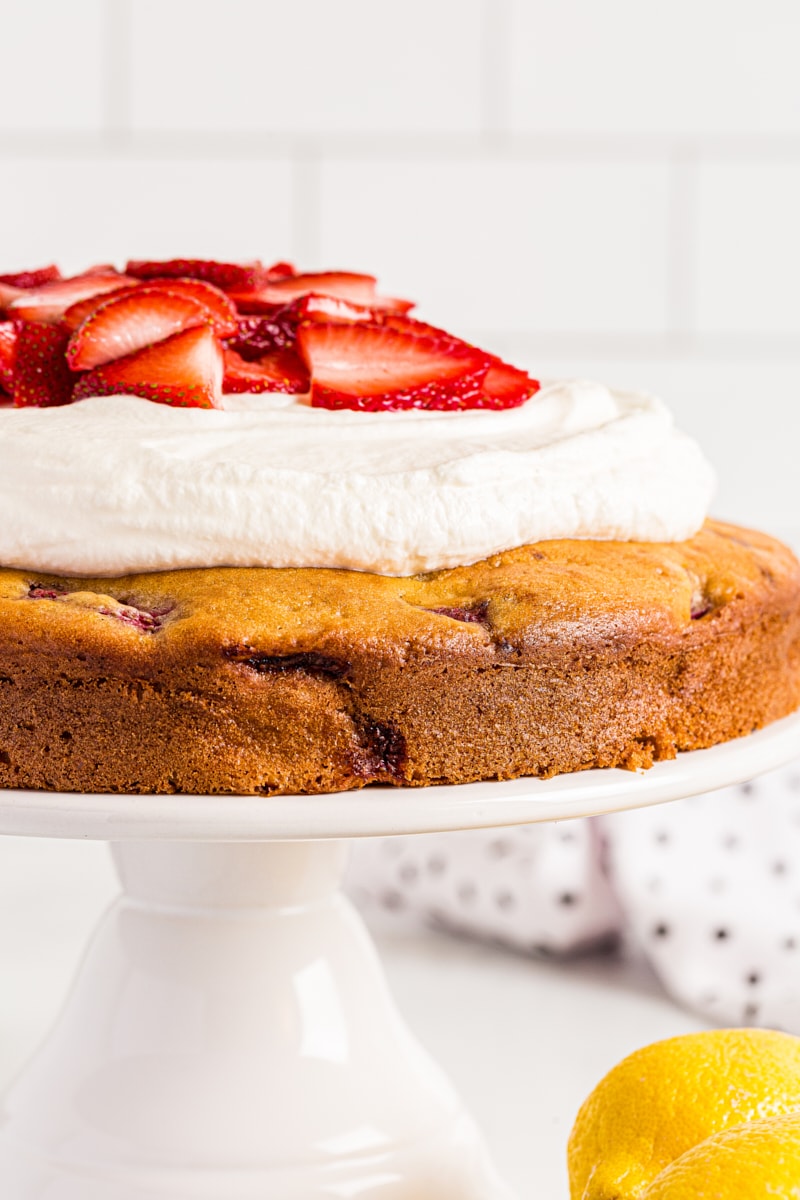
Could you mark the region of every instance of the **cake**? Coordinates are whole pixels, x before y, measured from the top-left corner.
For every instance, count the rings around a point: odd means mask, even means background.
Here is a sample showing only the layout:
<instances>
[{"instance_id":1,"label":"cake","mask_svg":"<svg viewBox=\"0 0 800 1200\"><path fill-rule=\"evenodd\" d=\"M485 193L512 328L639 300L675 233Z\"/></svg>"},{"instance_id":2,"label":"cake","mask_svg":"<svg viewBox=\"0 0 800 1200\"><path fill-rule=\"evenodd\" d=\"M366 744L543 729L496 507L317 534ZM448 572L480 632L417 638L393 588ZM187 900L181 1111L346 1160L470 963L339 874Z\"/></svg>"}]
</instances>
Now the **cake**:
<instances>
[{"instance_id":1,"label":"cake","mask_svg":"<svg viewBox=\"0 0 800 1200\"><path fill-rule=\"evenodd\" d=\"M800 707L800 566L790 551L769 537L706 518L714 481L704 457L656 399L578 381L542 385L517 368L409 315L409 303L378 295L373 278L340 272L301 276L290 267L181 261L98 268L64 281L53 268L0 278L0 384L9 395L0 417L0 786L70 791L274 794L333 792L374 783L411 786L550 775L593 767L647 767L655 761L748 733Z\"/></svg>"}]
</instances>

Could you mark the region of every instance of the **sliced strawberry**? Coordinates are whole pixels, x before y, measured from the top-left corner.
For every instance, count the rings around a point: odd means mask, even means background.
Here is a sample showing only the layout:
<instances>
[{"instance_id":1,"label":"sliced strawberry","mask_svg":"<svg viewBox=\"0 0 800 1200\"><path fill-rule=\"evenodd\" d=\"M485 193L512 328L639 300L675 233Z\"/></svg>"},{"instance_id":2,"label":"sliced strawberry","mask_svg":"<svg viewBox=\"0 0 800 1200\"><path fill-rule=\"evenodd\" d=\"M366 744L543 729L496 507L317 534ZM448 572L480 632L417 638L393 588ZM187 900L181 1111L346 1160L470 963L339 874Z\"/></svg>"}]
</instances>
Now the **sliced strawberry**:
<instances>
[{"instance_id":1,"label":"sliced strawberry","mask_svg":"<svg viewBox=\"0 0 800 1200\"><path fill-rule=\"evenodd\" d=\"M225 349L225 370L222 392L235 393L258 392L307 393L310 388L310 378L304 362L289 350L278 350L250 363L233 350Z\"/></svg>"},{"instance_id":2,"label":"sliced strawberry","mask_svg":"<svg viewBox=\"0 0 800 1200\"><path fill-rule=\"evenodd\" d=\"M266 285L259 289L251 289L228 292L231 298L235 304L239 313L245 315L270 315L278 309L286 306L290 301L271 290L273 285Z\"/></svg>"},{"instance_id":3,"label":"sliced strawberry","mask_svg":"<svg viewBox=\"0 0 800 1200\"><path fill-rule=\"evenodd\" d=\"M72 370L88 370L133 353L177 333L202 323L209 323L206 307L190 297L157 288L141 287L110 298L82 323L72 335L67 350L67 359Z\"/></svg>"},{"instance_id":4,"label":"sliced strawberry","mask_svg":"<svg viewBox=\"0 0 800 1200\"><path fill-rule=\"evenodd\" d=\"M413 302L376 295L376 278L369 275L346 272L328 272L303 274L271 281L262 286L248 289L233 289L231 294L239 309L245 313L259 313L268 311L268 306L281 305L311 293L323 295L378 310L405 312L413 307Z\"/></svg>"},{"instance_id":5,"label":"sliced strawberry","mask_svg":"<svg viewBox=\"0 0 800 1200\"><path fill-rule=\"evenodd\" d=\"M175 334L163 341L97 368L82 377L73 391L73 399L78 400L88 397L115 394L131 394L169 405L208 408L221 406L223 370L222 348L210 327L204 324Z\"/></svg>"},{"instance_id":6,"label":"sliced strawberry","mask_svg":"<svg viewBox=\"0 0 800 1200\"><path fill-rule=\"evenodd\" d=\"M481 400L474 406L499 409L517 406L521 404L538 390L541 384L529 377L526 372L504 363L501 359L491 356L492 362L483 383ZM405 314L386 314L383 318L383 323L389 327L418 336L425 336L452 339L453 335Z\"/></svg>"},{"instance_id":7,"label":"sliced strawberry","mask_svg":"<svg viewBox=\"0 0 800 1200\"><path fill-rule=\"evenodd\" d=\"M297 344L312 374L312 406L358 409L371 411L416 408L456 409L473 407L480 398L482 382L492 362L491 356L454 338L418 337L373 323L331 323L308 321L298 329Z\"/></svg>"},{"instance_id":8,"label":"sliced strawberry","mask_svg":"<svg viewBox=\"0 0 800 1200\"><path fill-rule=\"evenodd\" d=\"M165 261L129 261L126 266L126 274L139 279L189 278L202 280L226 291L256 289L267 282L268 274L262 263L255 261L243 264L223 263L210 260L177 259ZM289 264L277 264L284 267Z\"/></svg>"},{"instance_id":9,"label":"sliced strawberry","mask_svg":"<svg viewBox=\"0 0 800 1200\"><path fill-rule=\"evenodd\" d=\"M186 278L166 278L152 279L151 285L191 298L204 307L214 330L219 337L229 337L237 332L237 311L231 299L218 287L198 279Z\"/></svg>"},{"instance_id":10,"label":"sliced strawberry","mask_svg":"<svg viewBox=\"0 0 800 1200\"><path fill-rule=\"evenodd\" d=\"M25 291L18 295L8 306L9 315L32 321L57 321L67 309L82 299L105 292L111 292L133 282L124 276L114 273L101 272L47 283L38 288Z\"/></svg>"},{"instance_id":11,"label":"sliced strawberry","mask_svg":"<svg viewBox=\"0 0 800 1200\"><path fill-rule=\"evenodd\" d=\"M530 377L523 371L499 360L494 359L483 381L481 402L475 407L501 409L519 406L532 396L540 387L540 383Z\"/></svg>"},{"instance_id":12,"label":"sliced strawberry","mask_svg":"<svg viewBox=\"0 0 800 1200\"><path fill-rule=\"evenodd\" d=\"M292 308L298 323L306 318L342 321L383 321L385 314L382 310L339 298L315 293L309 293L292 302Z\"/></svg>"},{"instance_id":13,"label":"sliced strawberry","mask_svg":"<svg viewBox=\"0 0 800 1200\"><path fill-rule=\"evenodd\" d=\"M65 353L70 331L62 324L37 322L19 321L17 325L17 336L14 352L12 386L14 406L53 406L62 405L70 402L75 379L67 364Z\"/></svg>"},{"instance_id":14,"label":"sliced strawberry","mask_svg":"<svg viewBox=\"0 0 800 1200\"><path fill-rule=\"evenodd\" d=\"M27 289L36 288L50 282L61 279L60 269L54 264L46 267L22 272L0 275L0 283L21 289Z\"/></svg>"},{"instance_id":15,"label":"sliced strawberry","mask_svg":"<svg viewBox=\"0 0 800 1200\"><path fill-rule=\"evenodd\" d=\"M21 296L25 294L24 290L10 284L0 283L0 314L4 314L10 305Z\"/></svg>"},{"instance_id":16,"label":"sliced strawberry","mask_svg":"<svg viewBox=\"0 0 800 1200\"><path fill-rule=\"evenodd\" d=\"M311 293L300 297L283 306L264 306L271 310L269 315L239 317L236 334L228 340L227 345L248 361L254 361L275 350L294 346L299 325L306 319L353 321L380 321L384 315L377 310L331 297Z\"/></svg>"},{"instance_id":17,"label":"sliced strawberry","mask_svg":"<svg viewBox=\"0 0 800 1200\"><path fill-rule=\"evenodd\" d=\"M539 389L540 384L525 372L507 364L492 355L492 361L483 383L481 398L475 403L474 407L503 409L520 405ZM383 323L390 328L415 335L457 340L449 333L404 314L386 314L383 318Z\"/></svg>"},{"instance_id":18,"label":"sliced strawberry","mask_svg":"<svg viewBox=\"0 0 800 1200\"><path fill-rule=\"evenodd\" d=\"M149 281L135 281L116 291L95 296L80 301L65 311L63 319L74 330L111 298L121 296L145 288L156 287L160 290L190 297L204 307L209 322L220 337L228 337L237 333L238 317L233 303L220 289L199 280L166 278Z\"/></svg>"},{"instance_id":19,"label":"sliced strawberry","mask_svg":"<svg viewBox=\"0 0 800 1200\"><path fill-rule=\"evenodd\" d=\"M296 270L293 264L283 261L279 261L266 268L266 276L268 281L281 279L293 276L297 274Z\"/></svg>"},{"instance_id":20,"label":"sliced strawberry","mask_svg":"<svg viewBox=\"0 0 800 1200\"><path fill-rule=\"evenodd\" d=\"M403 313L386 313L381 315L381 322L388 327L396 330L416 336L423 336L448 339L459 342L463 341L443 329L429 324Z\"/></svg>"},{"instance_id":21,"label":"sliced strawberry","mask_svg":"<svg viewBox=\"0 0 800 1200\"><path fill-rule=\"evenodd\" d=\"M93 295L79 301L65 310L62 317L63 322L73 331L77 330L81 325L101 307L106 304L109 300L130 294L148 285L137 281L132 281L127 284L114 290Z\"/></svg>"},{"instance_id":22,"label":"sliced strawberry","mask_svg":"<svg viewBox=\"0 0 800 1200\"><path fill-rule=\"evenodd\" d=\"M255 361L267 354L279 349L291 347L295 344L298 321L294 304L279 306L273 306L271 315L238 317L236 334L226 340L226 345L247 361Z\"/></svg>"},{"instance_id":23,"label":"sliced strawberry","mask_svg":"<svg viewBox=\"0 0 800 1200\"><path fill-rule=\"evenodd\" d=\"M15 350L19 329L19 323L12 321L1 321L0 326L0 390L4 390L10 394L13 390L13 377Z\"/></svg>"}]
</instances>

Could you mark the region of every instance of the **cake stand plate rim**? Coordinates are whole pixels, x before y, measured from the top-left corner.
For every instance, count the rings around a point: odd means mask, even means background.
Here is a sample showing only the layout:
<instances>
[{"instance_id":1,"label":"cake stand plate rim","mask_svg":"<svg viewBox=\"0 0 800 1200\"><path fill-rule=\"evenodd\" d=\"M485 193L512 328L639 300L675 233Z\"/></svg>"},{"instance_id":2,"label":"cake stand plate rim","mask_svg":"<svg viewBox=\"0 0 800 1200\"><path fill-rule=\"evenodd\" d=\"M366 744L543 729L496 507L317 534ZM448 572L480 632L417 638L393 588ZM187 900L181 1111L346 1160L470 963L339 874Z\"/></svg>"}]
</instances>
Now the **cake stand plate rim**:
<instances>
[{"instance_id":1,"label":"cake stand plate rim","mask_svg":"<svg viewBox=\"0 0 800 1200\"><path fill-rule=\"evenodd\" d=\"M685 752L642 773L615 769L597 769L561 775L545 780L530 778L417 788L372 787L364 790L307 796L169 795L135 795L71 793L0 789L0 830L1 834L111 840L239 841L324 839L408 834L531 823L609 813L670 801L739 783L784 764L800 753L800 711L745 736L707 749Z\"/></svg>"}]
</instances>

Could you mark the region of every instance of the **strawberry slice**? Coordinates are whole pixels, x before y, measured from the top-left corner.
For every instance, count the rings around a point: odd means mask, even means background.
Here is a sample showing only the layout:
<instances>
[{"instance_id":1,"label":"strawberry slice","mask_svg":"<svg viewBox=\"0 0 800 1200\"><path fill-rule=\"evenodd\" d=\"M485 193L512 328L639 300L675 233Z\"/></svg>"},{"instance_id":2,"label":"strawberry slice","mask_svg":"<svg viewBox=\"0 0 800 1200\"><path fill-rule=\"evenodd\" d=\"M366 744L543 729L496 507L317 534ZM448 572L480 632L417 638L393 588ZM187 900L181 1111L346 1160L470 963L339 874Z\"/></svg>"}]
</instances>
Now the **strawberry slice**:
<instances>
[{"instance_id":1,"label":"strawberry slice","mask_svg":"<svg viewBox=\"0 0 800 1200\"><path fill-rule=\"evenodd\" d=\"M110 299L135 292L145 288L154 288L193 299L205 309L208 321L220 337L229 337L237 333L238 321L236 310L231 300L219 289L198 279L155 279L151 282L136 281L114 292L101 294L80 301L65 311L63 318L73 331Z\"/></svg>"},{"instance_id":2,"label":"strawberry slice","mask_svg":"<svg viewBox=\"0 0 800 1200\"><path fill-rule=\"evenodd\" d=\"M235 336L229 338L227 345L248 361L255 361L277 349L294 346L299 325L308 319L351 321L381 321L384 315L378 310L331 297L310 293L282 306L264 306L271 309L270 315L239 317Z\"/></svg>"},{"instance_id":3,"label":"strawberry slice","mask_svg":"<svg viewBox=\"0 0 800 1200\"><path fill-rule=\"evenodd\" d=\"M19 329L18 323L13 321L1 321L0 326L0 388L11 394L13 390L13 375L16 343Z\"/></svg>"},{"instance_id":4,"label":"strawberry slice","mask_svg":"<svg viewBox=\"0 0 800 1200\"><path fill-rule=\"evenodd\" d=\"M62 317L63 322L74 332L91 316L111 299L131 294L147 285L133 281L115 290L92 295L75 303L65 310Z\"/></svg>"},{"instance_id":5,"label":"strawberry slice","mask_svg":"<svg viewBox=\"0 0 800 1200\"><path fill-rule=\"evenodd\" d=\"M21 296L25 294L23 289L20 289L10 284L0 283L0 314L4 314L10 305Z\"/></svg>"},{"instance_id":6,"label":"strawberry slice","mask_svg":"<svg viewBox=\"0 0 800 1200\"><path fill-rule=\"evenodd\" d=\"M31 321L57 321L68 308L83 299L104 292L111 292L131 283L130 279L116 273L103 272L78 276L45 284L40 287L22 292L7 306L9 315Z\"/></svg>"},{"instance_id":7,"label":"strawberry slice","mask_svg":"<svg viewBox=\"0 0 800 1200\"><path fill-rule=\"evenodd\" d=\"M224 353L225 370L223 382L223 392L234 393L260 392L307 393L310 388L310 377L304 364L292 351L280 349L251 362L244 359L234 350L226 349Z\"/></svg>"},{"instance_id":8,"label":"strawberry slice","mask_svg":"<svg viewBox=\"0 0 800 1200\"><path fill-rule=\"evenodd\" d=\"M440 328L421 321L406 314L396 313L384 313L381 318L382 323L393 329L416 336L423 336L447 339L458 341L463 340Z\"/></svg>"},{"instance_id":9,"label":"strawberry slice","mask_svg":"<svg viewBox=\"0 0 800 1200\"><path fill-rule=\"evenodd\" d=\"M177 333L208 321L206 308L191 297L156 288L142 287L110 298L82 323L72 335L67 350L67 359L72 370L88 370L133 353Z\"/></svg>"},{"instance_id":10,"label":"strawberry slice","mask_svg":"<svg viewBox=\"0 0 800 1200\"><path fill-rule=\"evenodd\" d=\"M266 269L266 276L268 281L281 279L293 276L297 274L296 270L293 264L284 261L280 261L273 264Z\"/></svg>"},{"instance_id":11,"label":"strawberry slice","mask_svg":"<svg viewBox=\"0 0 800 1200\"><path fill-rule=\"evenodd\" d=\"M529 377L527 373L491 355L491 364L482 385L480 400L475 402L474 407L503 409L520 405L540 388L539 382ZM449 333L404 314L386 314L383 318L383 323L391 328L416 335L457 340Z\"/></svg>"},{"instance_id":12,"label":"strawberry slice","mask_svg":"<svg viewBox=\"0 0 800 1200\"><path fill-rule=\"evenodd\" d=\"M267 282L268 274L262 263L256 260L245 264L222 263L210 260L175 259L161 262L134 260L126 263L126 274L139 279L189 278L202 280L225 291L256 289ZM281 268L289 264L275 264Z\"/></svg>"},{"instance_id":13,"label":"strawberry slice","mask_svg":"<svg viewBox=\"0 0 800 1200\"><path fill-rule=\"evenodd\" d=\"M229 337L237 332L237 311L231 299L218 287L198 279L186 278L165 278L153 279L151 285L178 295L189 297L204 307L213 329L219 337Z\"/></svg>"},{"instance_id":14,"label":"strawberry slice","mask_svg":"<svg viewBox=\"0 0 800 1200\"><path fill-rule=\"evenodd\" d=\"M299 328L297 336L298 347L310 369L312 381L311 406L372 411L418 408L457 409L474 407L480 399L483 380L492 362L491 356L454 338L418 337L373 323L328 323L310 320Z\"/></svg>"},{"instance_id":15,"label":"strawberry slice","mask_svg":"<svg viewBox=\"0 0 800 1200\"><path fill-rule=\"evenodd\" d=\"M66 326L56 323L16 321L17 333L13 360L12 393L15 406L53 406L62 405L70 402L75 379L67 364L65 353L70 334Z\"/></svg>"},{"instance_id":16,"label":"strawberry slice","mask_svg":"<svg viewBox=\"0 0 800 1200\"><path fill-rule=\"evenodd\" d=\"M491 365L483 382L481 398L473 407L502 409L521 405L540 388L539 382L529 377L527 373L504 362L495 356L491 356ZM448 339L454 336L442 330L404 314L386 314L383 318L383 323L392 328L419 336L426 336Z\"/></svg>"},{"instance_id":17,"label":"strawberry slice","mask_svg":"<svg viewBox=\"0 0 800 1200\"><path fill-rule=\"evenodd\" d=\"M278 349L291 347L295 344L298 320L292 304L279 307L273 306L271 316L247 316L238 318L236 333L226 341L226 345L247 361L254 361Z\"/></svg>"},{"instance_id":18,"label":"strawberry slice","mask_svg":"<svg viewBox=\"0 0 800 1200\"><path fill-rule=\"evenodd\" d=\"M99 367L82 377L73 391L73 399L114 394L131 394L169 405L206 408L221 407L222 396L223 358L221 345L210 327L204 324L175 334L161 342Z\"/></svg>"},{"instance_id":19,"label":"strawberry slice","mask_svg":"<svg viewBox=\"0 0 800 1200\"><path fill-rule=\"evenodd\" d=\"M484 379L481 391L481 400L475 407L501 409L519 406L540 389L540 383L525 372L498 359L494 359Z\"/></svg>"},{"instance_id":20,"label":"strawberry slice","mask_svg":"<svg viewBox=\"0 0 800 1200\"><path fill-rule=\"evenodd\" d=\"M240 310L245 313L267 313L272 305L284 305L297 298L313 293L378 310L405 312L413 307L413 302L395 298L378 296L376 292L376 280L375 276L346 272L325 272L304 274L273 280L259 287L244 289L237 288L232 290L232 297Z\"/></svg>"},{"instance_id":21,"label":"strawberry slice","mask_svg":"<svg viewBox=\"0 0 800 1200\"><path fill-rule=\"evenodd\" d=\"M39 287L47 283L61 279L61 274L59 268L53 264L43 268L9 274L0 274L0 283L19 289L30 289Z\"/></svg>"},{"instance_id":22,"label":"strawberry slice","mask_svg":"<svg viewBox=\"0 0 800 1200\"><path fill-rule=\"evenodd\" d=\"M292 302L291 308L298 324L306 318L342 321L383 321L386 315L382 310L332 296L314 293L309 293Z\"/></svg>"}]
</instances>

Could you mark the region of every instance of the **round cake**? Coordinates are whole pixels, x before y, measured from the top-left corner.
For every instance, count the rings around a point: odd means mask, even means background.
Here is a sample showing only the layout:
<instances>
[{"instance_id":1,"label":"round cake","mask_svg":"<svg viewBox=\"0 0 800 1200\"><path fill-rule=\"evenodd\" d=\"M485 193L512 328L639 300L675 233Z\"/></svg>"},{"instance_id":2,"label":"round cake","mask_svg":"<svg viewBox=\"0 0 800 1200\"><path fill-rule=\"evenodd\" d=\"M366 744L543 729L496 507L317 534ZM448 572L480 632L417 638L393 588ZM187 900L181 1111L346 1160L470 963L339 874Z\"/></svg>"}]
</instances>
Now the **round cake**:
<instances>
[{"instance_id":1,"label":"round cake","mask_svg":"<svg viewBox=\"0 0 800 1200\"><path fill-rule=\"evenodd\" d=\"M0 413L0 786L71 791L273 794L333 792L374 783L413 786L556 774L593 767L649 767L654 761L749 733L800 706L800 566L786 547L764 535L706 519L714 481L705 458L654 397L616 392L584 380L541 385L521 370L409 315L407 302L379 297L371 277L181 260L104 268L65 281L48 269L0 278L0 387L9 395Z\"/></svg>"},{"instance_id":2,"label":"round cake","mask_svg":"<svg viewBox=\"0 0 800 1200\"><path fill-rule=\"evenodd\" d=\"M409 578L328 569L210 568L91 580L0 571L0 785L10 787L113 792L265 793L329 792L376 783L420 785L553 774L593 767L646 767L658 759L744 735L800 705L800 568L788 549L762 535L709 521L693 539L672 544L555 540L522 547L473 565Z\"/></svg>"}]
</instances>

